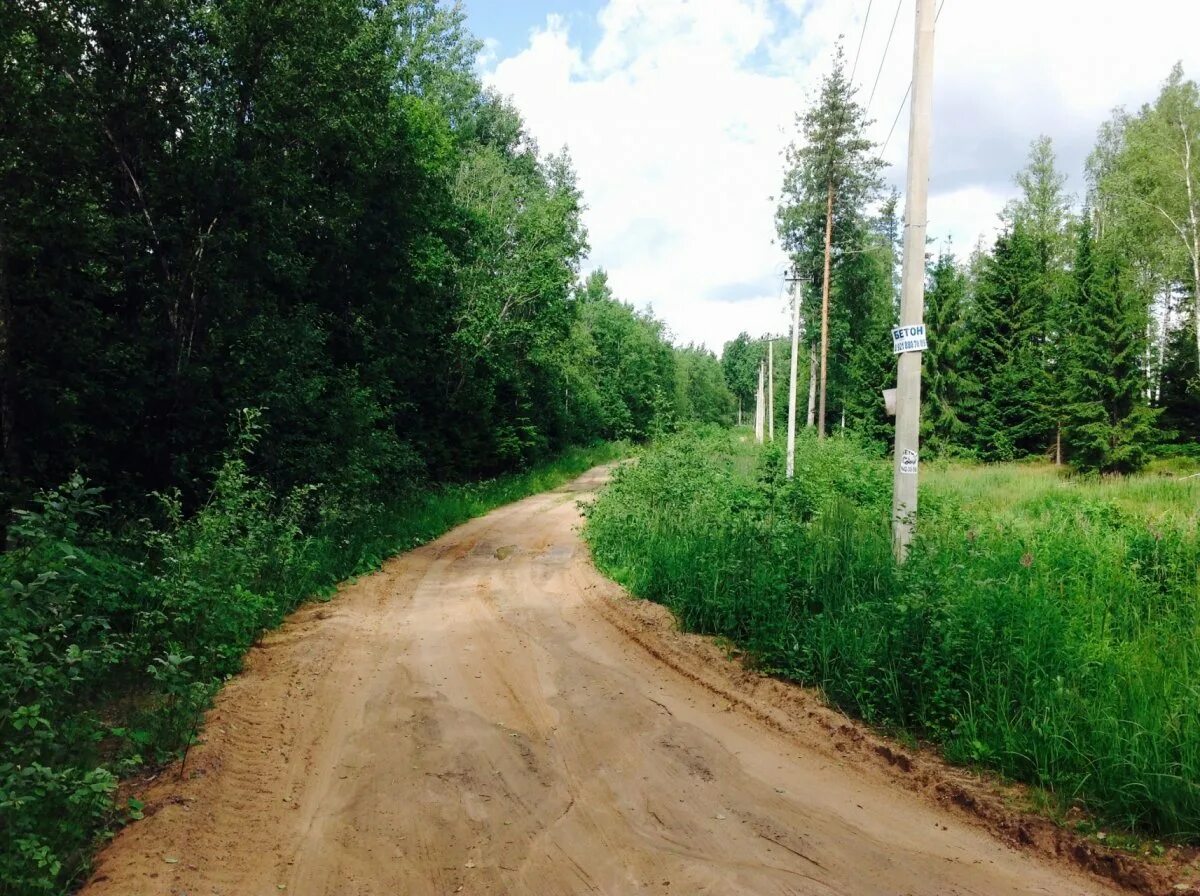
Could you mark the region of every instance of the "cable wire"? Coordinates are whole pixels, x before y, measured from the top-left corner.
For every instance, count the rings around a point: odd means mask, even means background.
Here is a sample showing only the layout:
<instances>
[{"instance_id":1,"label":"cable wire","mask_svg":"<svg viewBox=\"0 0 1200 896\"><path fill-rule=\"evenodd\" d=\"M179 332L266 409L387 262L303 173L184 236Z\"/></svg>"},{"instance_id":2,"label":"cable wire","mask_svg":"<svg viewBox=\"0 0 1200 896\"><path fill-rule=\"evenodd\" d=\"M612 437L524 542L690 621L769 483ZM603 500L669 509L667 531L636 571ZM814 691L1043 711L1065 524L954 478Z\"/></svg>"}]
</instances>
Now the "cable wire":
<instances>
[{"instance_id":1,"label":"cable wire","mask_svg":"<svg viewBox=\"0 0 1200 896\"><path fill-rule=\"evenodd\" d=\"M910 95L912 86L912 82L910 80L891 127L879 153L879 158L882 159L893 135L896 127Z\"/></svg>"},{"instance_id":2,"label":"cable wire","mask_svg":"<svg viewBox=\"0 0 1200 896\"><path fill-rule=\"evenodd\" d=\"M911 78L906 89L906 90L878 157L881 162L892 137L902 113L911 93L912 87ZM935 15L935 26L939 19L945 4L945 0L941 0Z\"/></svg>"},{"instance_id":3,"label":"cable wire","mask_svg":"<svg viewBox=\"0 0 1200 896\"><path fill-rule=\"evenodd\" d=\"M862 27L850 78L850 83L853 84L865 36L865 33L871 12L873 0L869 0Z\"/></svg>"},{"instance_id":4,"label":"cable wire","mask_svg":"<svg viewBox=\"0 0 1200 896\"><path fill-rule=\"evenodd\" d=\"M898 0L890 31L888 37L878 69L877 73L866 107L869 111L882 73L882 71L894 34L903 0Z\"/></svg>"}]
</instances>

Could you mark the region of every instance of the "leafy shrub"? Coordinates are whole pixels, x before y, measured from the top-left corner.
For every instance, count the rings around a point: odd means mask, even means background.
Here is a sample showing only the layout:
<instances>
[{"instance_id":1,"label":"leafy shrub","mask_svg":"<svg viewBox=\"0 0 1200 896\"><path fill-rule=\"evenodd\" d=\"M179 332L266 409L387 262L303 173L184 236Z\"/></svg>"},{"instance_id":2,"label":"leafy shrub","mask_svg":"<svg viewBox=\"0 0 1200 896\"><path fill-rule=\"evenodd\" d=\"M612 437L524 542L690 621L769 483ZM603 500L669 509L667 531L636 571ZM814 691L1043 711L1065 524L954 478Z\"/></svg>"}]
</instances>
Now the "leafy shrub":
<instances>
[{"instance_id":1,"label":"leafy shrub","mask_svg":"<svg viewBox=\"0 0 1200 896\"><path fill-rule=\"evenodd\" d=\"M112 824L137 814L136 802L123 811L113 804L118 777L147 762L167 762L195 740L202 715L223 678L236 671L248 646L308 596L331 593L336 583L498 505L555 486L596 464L626 454L627 445L603 445L568 451L552 464L486 482L417 490L387 505L351 493L300 488L281 500L249 468L257 437L256 414L243 417L237 450L219 467L208 502L187 518L177 495L158 496L163 522L130 527L118 538L103 527L110 515L97 492L76 475L60 488L41 493L11 526L12 548L0 554L0 894L60 894L86 872L93 843Z\"/></svg>"}]
</instances>

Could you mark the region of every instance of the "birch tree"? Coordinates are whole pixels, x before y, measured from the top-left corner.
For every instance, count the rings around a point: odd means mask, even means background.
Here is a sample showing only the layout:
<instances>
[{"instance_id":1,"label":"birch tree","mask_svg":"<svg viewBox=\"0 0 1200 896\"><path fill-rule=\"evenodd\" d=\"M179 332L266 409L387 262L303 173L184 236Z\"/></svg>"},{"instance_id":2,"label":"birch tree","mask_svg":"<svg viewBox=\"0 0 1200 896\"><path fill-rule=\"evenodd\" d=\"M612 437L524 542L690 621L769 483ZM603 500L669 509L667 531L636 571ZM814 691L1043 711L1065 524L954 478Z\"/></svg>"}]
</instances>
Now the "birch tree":
<instances>
[{"instance_id":1,"label":"birch tree","mask_svg":"<svg viewBox=\"0 0 1200 896\"><path fill-rule=\"evenodd\" d=\"M1164 280L1186 283L1191 296L1190 314L1197 357L1200 361L1200 90L1195 81L1185 79L1181 65L1174 66L1156 101L1126 120L1118 149L1098 163L1093 155L1093 166L1102 165L1097 191L1107 213L1122 218L1126 226L1139 235L1141 246L1151 247L1143 254Z\"/></svg>"}]
</instances>

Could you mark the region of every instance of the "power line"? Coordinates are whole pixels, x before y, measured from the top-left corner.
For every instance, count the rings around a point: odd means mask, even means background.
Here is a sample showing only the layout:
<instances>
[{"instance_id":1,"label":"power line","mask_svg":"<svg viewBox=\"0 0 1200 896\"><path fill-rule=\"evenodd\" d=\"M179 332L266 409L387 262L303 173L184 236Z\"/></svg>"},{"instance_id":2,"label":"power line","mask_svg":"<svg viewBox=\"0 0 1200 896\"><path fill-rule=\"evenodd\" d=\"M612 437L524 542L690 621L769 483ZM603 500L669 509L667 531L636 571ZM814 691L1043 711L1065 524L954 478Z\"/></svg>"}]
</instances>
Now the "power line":
<instances>
[{"instance_id":1,"label":"power line","mask_svg":"<svg viewBox=\"0 0 1200 896\"><path fill-rule=\"evenodd\" d=\"M869 110L871 106L882 72L894 33L898 19L903 0L898 0L892 24L879 66L875 80L866 107Z\"/></svg>"},{"instance_id":2,"label":"power line","mask_svg":"<svg viewBox=\"0 0 1200 896\"><path fill-rule=\"evenodd\" d=\"M910 80L888 133L883 144L878 158L882 160L906 104L911 93L912 85L912 81ZM935 24L939 19L946 0L942 0L939 4L935 18Z\"/></svg>"},{"instance_id":3,"label":"power line","mask_svg":"<svg viewBox=\"0 0 1200 896\"><path fill-rule=\"evenodd\" d=\"M911 92L912 84L910 80L893 122L879 154L879 158L882 159L900 118Z\"/></svg>"},{"instance_id":4,"label":"power line","mask_svg":"<svg viewBox=\"0 0 1200 896\"><path fill-rule=\"evenodd\" d=\"M853 84L858 63L860 56L871 11L873 0L869 0L867 9L860 34L860 38L856 52L850 78L851 85Z\"/></svg>"}]
</instances>

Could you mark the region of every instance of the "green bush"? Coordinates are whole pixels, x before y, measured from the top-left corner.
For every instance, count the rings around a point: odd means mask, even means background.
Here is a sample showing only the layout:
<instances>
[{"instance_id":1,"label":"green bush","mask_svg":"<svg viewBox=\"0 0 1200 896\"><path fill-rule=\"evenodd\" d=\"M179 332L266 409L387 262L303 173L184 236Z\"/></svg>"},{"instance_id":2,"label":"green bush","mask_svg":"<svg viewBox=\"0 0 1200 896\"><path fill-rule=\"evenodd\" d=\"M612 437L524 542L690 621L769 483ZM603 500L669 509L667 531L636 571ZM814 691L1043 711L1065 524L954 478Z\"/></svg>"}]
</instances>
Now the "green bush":
<instances>
[{"instance_id":1,"label":"green bush","mask_svg":"<svg viewBox=\"0 0 1200 896\"><path fill-rule=\"evenodd\" d=\"M1200 540L1195 512L1197 491L1173 481L1169 498L1155 479L1085 482L1040 478L1034 470L977 468L965 476L929 476L918 539L904 568L893 563L890 539L890 468L850 439L800 440L795 481L785 482L777 450L737 444L722 434L701 431L671 439L619 473L589 512L586 534L599 564L639 595L669 605L688 629L727 636L743 646L764 670L821 687L832 702L877 725L935 740L957 761L976 762L1045 788L1067 804L1081 800L1111 823L1195 842L1200 840L1200 693L1193 674L1200 665ZM1155 509L1153 521L1130 507L1139 502ZM1021 488L998 488L1011 478L1034 482Z\"/></svg>"},{"instance_id":2,"label":"green bush","mask_svg":"<svg viewBox=\"0 0 1200 896\"><path fill-rule=\"evenodd\" d=\"M14 546L0 557L0 894L62 893L85 873L95 840L124 817L136 817L138 807L113 805L118 777L142 765L170 760L195 740L202 714L222 680L238 669L242 656L257 638L309 596L330 593L341 579L376 568L384 558L429 540L469 518L526 495L554 487L597 464L626 454L629 447L613 443L571 450L552 463L485 482L415 489L385 506L355 496L302 488L279 500L246 465L256 442L252 415L245 420L237 452L225 459L205 506L186 519L177 496L159 496L163 522L128 527L119 538L104 528L111 514L78 475L60 488L40 494L10 528Z\"/></svg>"}]
</instances>

